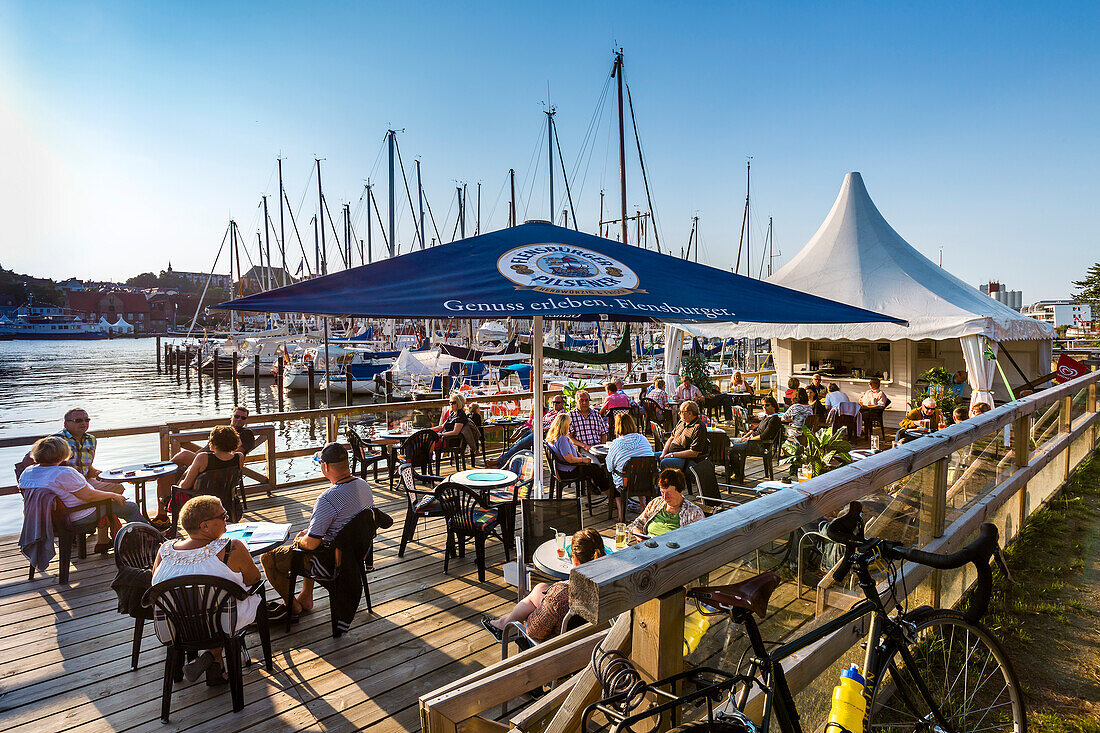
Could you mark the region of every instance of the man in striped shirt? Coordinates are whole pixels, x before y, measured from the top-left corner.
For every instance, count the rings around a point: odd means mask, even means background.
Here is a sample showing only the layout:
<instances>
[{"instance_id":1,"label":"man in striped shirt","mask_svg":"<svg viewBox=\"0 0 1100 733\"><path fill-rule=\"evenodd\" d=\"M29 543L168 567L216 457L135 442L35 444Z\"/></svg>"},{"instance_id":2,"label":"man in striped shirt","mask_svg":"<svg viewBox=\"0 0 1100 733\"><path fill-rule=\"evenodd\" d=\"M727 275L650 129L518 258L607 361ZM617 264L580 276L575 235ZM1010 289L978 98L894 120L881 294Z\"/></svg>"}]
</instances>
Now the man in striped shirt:
<instances>
[{"instance_id":1,"label":"man in striped shirt","mask_svg":"<svg viewBox=\"0 0 1100 733\"><path fill-rule=\"evenodd\" d=\"M574 445L586 451L593 445L604 443L607 433L607 424L604 418L590 406L591 399L588 391L582 390L576 393L577 407L569 413L571 421L569 435Z\"/></svg>"},{"instance_id":2,"label":"man in striped shirt","mask_svg":"<svg viewBox=\"0 0 1100 733\"><path fill-rule=\"evenodd\" d=\"M313 457L323 474L331 483L316 499L308 528L298 533L291 545L279 547L262 555L261 559L267 579L284 600L288 601L291 615L311 610L313 606L313 580L304 578L302 592L295 599L288 599L291 552L294 547L313 551L324 545L331 545L339 531L358 514L374 505L371 488L366 481L351 474L348 452L341 444L333 442L327 445ZM276 616L281 615L282 611L276 611Z\"/></svg>"}]
</instances>

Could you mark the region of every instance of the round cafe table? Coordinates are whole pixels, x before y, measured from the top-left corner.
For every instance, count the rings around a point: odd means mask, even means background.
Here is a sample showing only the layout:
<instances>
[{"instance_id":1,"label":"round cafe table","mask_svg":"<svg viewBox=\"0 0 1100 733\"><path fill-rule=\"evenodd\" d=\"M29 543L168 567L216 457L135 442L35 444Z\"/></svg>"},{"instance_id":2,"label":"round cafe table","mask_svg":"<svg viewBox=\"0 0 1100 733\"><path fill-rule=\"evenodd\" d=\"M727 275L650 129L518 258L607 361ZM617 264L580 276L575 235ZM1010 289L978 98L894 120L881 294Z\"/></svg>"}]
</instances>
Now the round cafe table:
<instances>
[{"instance_id":1,"label":"round cafe table","mask_svg":"<svg viewBox=\"0 0 1100 733\"><path fill-rule=\"evenodd\" d=\"M558 557L557 552L556 542L553 538L541 544L533 554L533 561L536 567L543 573L551 577L561 580L568 579L573 564L568 554L564 557ZM603 537L605 553L611 554L616 551L615 543L613 538Z\"/></svg>"},{"instance_id":2,"label":"round cafe table","mask_svg":"<svg viewBox=\"0 0 1100 733\"><path fill-rule=\"evenodd\" d=\"M368 446L379 448L386 457L390 488L392 489L397 470L397 448L414 433L397 430L377 430L369 433L362 438Z\"/></svg>"},{"instance_id":3,"label":"round cafe table","mask_svg":"<svg viewBox=\"0 0 1100 733\"><path fill-rule=\"evenodd\" d=\"M146 498L145 489L145 482L152 480L157 480L163 477L176 475L180 470L180 466L170 461L155 462L125 466L100 472L98 478L103 481L116 484L133 483L135 487L135 500L143 516L148 519L145 503Z\"/></svg>"},{"instance_id":4,"label":"round cafe table","mask_svg":"<svg viewBox=\"0 0 1100 733\"><path fill-rule=\"evenodd\" d=\"M493 489L499 489L513 486L519 478L518 474L509 470L499 469L476 468L451 474L449 480L472 489L485 499L488 500Z\"/></svg>"}]
</instances>

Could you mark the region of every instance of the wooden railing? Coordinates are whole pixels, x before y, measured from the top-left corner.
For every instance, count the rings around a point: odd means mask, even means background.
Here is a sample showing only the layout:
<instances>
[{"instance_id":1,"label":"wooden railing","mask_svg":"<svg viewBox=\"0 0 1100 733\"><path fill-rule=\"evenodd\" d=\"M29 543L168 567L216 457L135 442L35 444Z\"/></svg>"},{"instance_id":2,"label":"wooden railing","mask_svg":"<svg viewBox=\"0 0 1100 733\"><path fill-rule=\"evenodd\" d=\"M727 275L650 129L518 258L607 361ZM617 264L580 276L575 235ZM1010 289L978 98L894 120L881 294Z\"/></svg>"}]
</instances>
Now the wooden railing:
<instances>
[{"instance_id":1,"label":"wooden railing","mask_svg":"<svg viewBox=\"0 0 1100 733\"><path fill-rule=\"evenodd\" d=\"M684 586L703 575L744 559L769 543L841 510L851 501L884 496L887 513L898 496L916 503L909 542L932 552L946 553L962 548L982 522L995 522L1005 543L1015 537L1026 518L1061 487L1074 467L1095 450L1100 426L1097 397L1098 371L1072 381L1002 406L982 415L772 494L765 495L650 541L573 569L570 578L570 607L594 624L583 628L606 636L603 647L623 650L648 680L667 676L683 668ZM530 688L563 676L560 648L548 648L548 674L540 675L539 647L530 654L501 662L420 699L425 732L498 729L481 714L513 698L520 687ZM569 731L578 729L580 712L598 697L598 686L588 665L550 695L509 720L519 730ZM906 562L900 570L905 582L896 584L899 600L919 593L921 601L950 606L957 602L973 580L972 569L948 573ZM793 691L802 690L858 641L866 629L855 623L784 662L785 675ZM817 623L833 618L855 600L836 588L831 602L818 605ZM969 497L964 481L974 481L976 461L989 478ZM523 685L498 685L511 669L520 673ZM821 590L831 587L827 573Z\"/></svg>"},{"instance_id":2,"label":"wooden railing","mask_svg":"<svg viewBox=\"0 0 1100 733\"><path fill-rule=\"evenodd\" d=\"M248 469L245 476L254 480L244 486L247 492L265 492L317 483L317 478L278 482L278 462L313 454L317 448L316 441L299 447L291 446L284 450L276 450L274 430L268 431L270 424L301 421L325 424L325 442L341 439L340 424L358 416L370 414L400 413L421 410L443 409L449 404L447 399L423 400L327 407L318 409L251 414L252 423L268 423L253 428L263 440L264 453L246 456L245 463L263 463L266 467L266 475ZM112 438L134 436L148 436L156 439L162 460L168 460L179 447L193 447L205 440L203 431L226 423L226 417L215 417L173 421L157 424L95 430L99 443ZM487 404L499 402L514 402L533 399L533 393L529 391L492 395L478 395L467 398L470 403ZM29 447L43 435L26 435L0 439L0 447ZM0 496L19 493L16 485L0 486ZM648 381L623 385L629 390L649 387ZM545 399L561 393L560 389L543 391Z\"/></svg>"}]
</instances>

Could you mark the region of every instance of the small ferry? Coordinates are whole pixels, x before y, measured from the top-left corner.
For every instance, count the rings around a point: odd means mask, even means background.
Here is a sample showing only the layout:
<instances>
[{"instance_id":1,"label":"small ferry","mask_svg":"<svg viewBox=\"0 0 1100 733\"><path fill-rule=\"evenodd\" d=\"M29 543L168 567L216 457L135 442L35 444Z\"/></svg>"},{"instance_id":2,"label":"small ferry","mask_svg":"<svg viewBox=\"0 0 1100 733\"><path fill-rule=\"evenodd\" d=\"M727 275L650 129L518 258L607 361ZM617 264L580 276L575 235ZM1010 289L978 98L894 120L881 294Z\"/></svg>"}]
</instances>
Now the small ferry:
<instances>
[{"instance_id":1,"label":"small ferry","mask_svg":"<svg viewBox=\"0 0 1100 733\"><path fill-rule=\"evenodd\" d=\"M15 310L11 318L0 316L0 339L104 339L109 337L109 330L99 322L84 321L79 315L68 313L62 306L31 301Z\"/></svg>"}]
</instances>

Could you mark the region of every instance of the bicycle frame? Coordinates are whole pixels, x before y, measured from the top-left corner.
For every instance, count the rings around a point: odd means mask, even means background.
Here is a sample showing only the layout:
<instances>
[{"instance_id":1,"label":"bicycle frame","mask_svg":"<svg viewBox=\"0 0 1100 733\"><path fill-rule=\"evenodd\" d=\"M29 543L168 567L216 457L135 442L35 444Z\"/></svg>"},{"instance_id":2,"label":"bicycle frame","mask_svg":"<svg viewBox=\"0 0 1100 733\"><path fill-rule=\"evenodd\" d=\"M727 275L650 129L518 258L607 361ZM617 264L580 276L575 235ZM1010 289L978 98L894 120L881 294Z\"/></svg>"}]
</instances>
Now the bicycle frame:
<instances>
[{"instance_id":1,"label":"bicycle frame","mask_svg":"<svg viewBox=\"0 0 1100 733\"><path fill-rule=\"evenodd\" d=\"M915 662L910 655L904 634L904 625L931 608L925 607L917 608L896 620L890 618L877 593L877 589L867 568L857 566L856 572L864 591L874 593L876 599L866 598L835 619L793 640L779 645L769 652L764 643L755 620L748 610L736 609L730 613L731 620L743 626L749 639L754 656L750 661L749 675L763 688L764 701L759 732L768 733L773 709L783 733L802 733L794 698L786 681L781 661L859 620L870 615L863 666L865 681L865 696L869 696L879 675L884 673L887 662L892 659L895 651L900 651L909 670ZM932 707L940 724L950 729L933 703L923 680L919 674L911 674L924 700ZM743 713L753 686L747 683L740 690L734 703L737 710Z\"/></svg>"}]
</instances>

